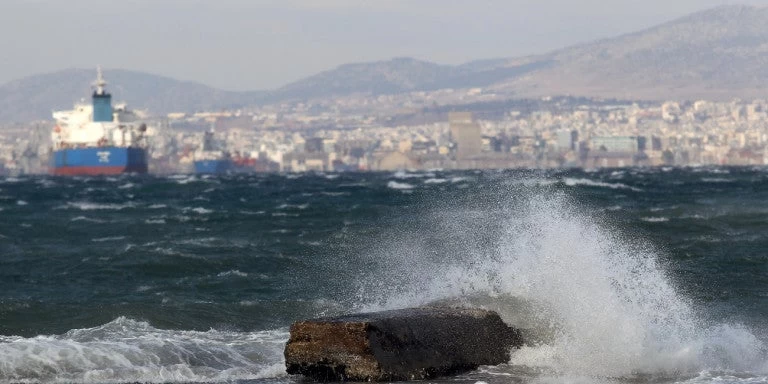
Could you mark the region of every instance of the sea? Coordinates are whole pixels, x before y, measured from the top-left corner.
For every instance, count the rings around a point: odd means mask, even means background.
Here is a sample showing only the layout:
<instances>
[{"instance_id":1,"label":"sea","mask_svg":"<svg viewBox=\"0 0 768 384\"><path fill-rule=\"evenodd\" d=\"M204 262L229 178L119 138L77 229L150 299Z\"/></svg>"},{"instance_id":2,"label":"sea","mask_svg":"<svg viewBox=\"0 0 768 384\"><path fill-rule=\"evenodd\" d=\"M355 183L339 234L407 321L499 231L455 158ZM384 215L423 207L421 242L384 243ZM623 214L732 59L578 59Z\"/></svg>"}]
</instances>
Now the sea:
<instances>
[{"instance_id":1,"label":"sea","mask_svg":"<svg viewBox=\"0 0 768 384\"><path fill-rule=\"evenodd\" d=\"M509 363L430 381L450 383L768 383L768 168L695 167L597 170L505 170L372 173L261 174L86 177L21 176L0 178L0 383L304 383L308 380L285 374L283 353L291 322L308 318L436 304L469 306L496 310L508 324L523 330L527 344L512 351Z\"/></svg>"}]
</instances>

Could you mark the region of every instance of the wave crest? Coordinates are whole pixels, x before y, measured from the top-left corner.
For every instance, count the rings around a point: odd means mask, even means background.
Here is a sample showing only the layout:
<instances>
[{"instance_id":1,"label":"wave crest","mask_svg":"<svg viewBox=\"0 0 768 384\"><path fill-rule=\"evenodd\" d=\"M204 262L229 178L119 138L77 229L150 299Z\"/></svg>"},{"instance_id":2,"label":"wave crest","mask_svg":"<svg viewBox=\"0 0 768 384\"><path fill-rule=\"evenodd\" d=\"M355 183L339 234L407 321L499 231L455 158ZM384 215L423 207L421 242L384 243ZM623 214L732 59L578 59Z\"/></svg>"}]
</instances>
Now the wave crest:
<instances>
[{"instance_id":1,"label":"wave crest","mask_svg":"<svg viewBox=\"0 0 768 384\"><path fill-rule=\"evenodd\" d=\"M286 331L267 331L251 333L227 332L212 330L206 332L165 330L154 328L148 323L122 317L98 327L72 330L60 336L39 336L31 338L13 337L0 337L0 382L50 383L59 382L82 383L153 382L202 382L258 379L285 376L282 349L288 335Z\"/></svg>"}]
</instances>

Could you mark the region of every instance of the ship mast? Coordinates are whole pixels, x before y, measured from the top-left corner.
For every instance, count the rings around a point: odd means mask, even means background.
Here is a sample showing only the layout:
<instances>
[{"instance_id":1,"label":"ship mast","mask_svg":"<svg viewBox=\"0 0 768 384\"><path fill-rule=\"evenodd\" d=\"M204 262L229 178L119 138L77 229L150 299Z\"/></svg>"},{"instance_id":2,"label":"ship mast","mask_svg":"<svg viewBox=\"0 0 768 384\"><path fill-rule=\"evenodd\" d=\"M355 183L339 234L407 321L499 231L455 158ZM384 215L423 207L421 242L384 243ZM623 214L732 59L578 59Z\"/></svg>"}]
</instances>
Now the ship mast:
<instances>
[{"instance_id":1,"label":"ship mast","mask_svg":"<svg viewBox=\"0 0 768 384\"><path fill-rule=\"evenodd\" d=\"M97 66L97 78L93 85L96 86L96 94L99 95L104 95L105 93L104 87L108 84L107 83L103 77L101 66Z\"/></svg>"}]
</instances>

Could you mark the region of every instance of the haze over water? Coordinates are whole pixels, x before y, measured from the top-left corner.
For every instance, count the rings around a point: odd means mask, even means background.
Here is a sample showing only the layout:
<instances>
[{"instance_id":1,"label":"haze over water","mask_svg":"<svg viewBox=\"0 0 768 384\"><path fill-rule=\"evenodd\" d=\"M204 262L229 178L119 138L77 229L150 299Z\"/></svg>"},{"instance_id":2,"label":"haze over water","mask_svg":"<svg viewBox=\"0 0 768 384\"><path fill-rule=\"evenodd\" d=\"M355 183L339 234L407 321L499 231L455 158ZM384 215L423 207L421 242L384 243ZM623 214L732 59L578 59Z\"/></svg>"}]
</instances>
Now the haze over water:
<instances>
[{"instance_id":1,"label":"haze over water","mask_svg":"<svg viewBox=\"0 0 768 384\"><path fill-rule=\"evenodd\" d=\"M286 175L257 175L88 178L25 177L0 179L0 378L0 382L299 382L284 374L282 352L290 322L311 317L443 302L497 309L507 323L523 328L529 344L513 353L509 365L487 368L445 381L532 382L768 382L765 326L768 310L766 269L768 174L764 168L664 169L540 172L504 171Z\"/></svg>"}]
</instances>

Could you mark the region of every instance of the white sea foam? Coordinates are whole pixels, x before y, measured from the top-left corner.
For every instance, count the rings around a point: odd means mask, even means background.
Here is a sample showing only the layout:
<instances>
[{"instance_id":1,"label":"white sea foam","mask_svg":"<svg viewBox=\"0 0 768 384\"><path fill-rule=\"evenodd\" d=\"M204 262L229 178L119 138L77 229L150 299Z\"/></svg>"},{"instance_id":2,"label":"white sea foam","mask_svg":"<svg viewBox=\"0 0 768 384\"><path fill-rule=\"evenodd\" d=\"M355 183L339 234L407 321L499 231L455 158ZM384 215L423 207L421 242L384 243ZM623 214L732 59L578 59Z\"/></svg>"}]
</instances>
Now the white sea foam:
<instances>
[{"instance_id":1,"label":"white sea foam","mask_svg":"<svg viewBox=\"0 0 768 384\"><path fill-rule=\"evenodd\" d=\"M209 214L214 212L213 210L204 208L202 207L184 207L183 210L185 211L189 211L194 212L201 215L205 214Z\"/></svg>"},{"instance_id":2,"label":"white sea foam","mask_svg":"<svg viewBox=\"0 0 768 384\"><path fill-rule=\"evenodd\" d=\"M275 212L271 214L271 216L276 217L298 217L299 215L300 214L291 213L279 212Z\"/></svg>"},{"instance_id":3,"label":"white sea foam","mask_svg":"<svg viewBox=\"0 0 768 384\"><path fill-rule=\"evenodd\" d=\"M669 218L665 217L641 217L640 220L647 222L668 222L669 220Z\"/></svg>"},{"instance_id":4,"label":"white sea foam","mask_svg":"<svg viewBox=\"0 0 768 384\"><path fill-rule=\"evenodd\" d=\"M62 335L27 338L0 336L0 382L51 383L194 382L223 382L281 377L285 376L282 352L288 333L282 330L245 333L212 330L205 332L162 330L145 323L121 317L107 324L93 328L72 330Z\"/></svg>"},{"instance_id":5,"label":"white sea foam","mask_svg":"<svg viewBox=\"0 0 768 384\"><path fill-rule=\"evenodd\" d=\"M424 184L440 184L448 182L448 180L447 179L437 178L432 178L424 180Z\"/></svg>"},{"instance_id":6,"label":"white sea foam","mask_svg":"<svg viewBox=\"0 0 768 384\"><path fill-rule=\"evenodd\" d=\"M90 240L93 242L104 242L117 241L121 240L126 239L126 236L109 236L111 237L94 238Z\"/></svg>"},{"instance_id":7,"label":"white sea foam","mask_svg":"<svg viewBox=\"0 0 768 384\"><path fill-rule=\"evenodd\" d=\"M177 184L184 185L188 184L191 182L198 181L198 178L194 176L187 176L185 177L176 179Z\"/></svg>"},{"instance_id":8,"label":"white sea foam","mask_svg":"<svg viewBox=\"0 0 768 384\"><path fill-rule=\"evenodd\" d=\"M298 204L292 204L284 203L276 207L276 209L284 210L285 209L293 209L304 210L308 208L309 204L308 203Z\"/></svg>"},{"instance_id":9,"label":"white sea foam","mask_svg":"<svg viewBox=\"0 0 768 384\"><path fill-rule=\"evenodd\" d=\"M709 177L705 177L701 178L701 181L707 183L726 183L733 182L736 180L734 179L727 178Z\"/></svg>"},{"instance_id":10,"label":"white sea foam","mask_svg":"<svg viewBox=\"0 0 768 384\"><path fill-rule=\"evenodd\" d=\"M92 218L84 216L78 216L71 219L70 220L70 221L75 222L81 221L97 223L105 223L106 221L104 220Z\"/></svg>"},{"instance_id":11,"label":"white sea foam","mask_svg":"<svg viewBox=\"0 0 768 384\"><path fill-rule=\"evenodd\" d=\"M243 210L239 210L238 212L245 215L261 215L265 214L265 211L255 211Z\"/></svg>"},{"instance_id":12,"label":"white sea foam","mask_svg":"<svg viewBox=\"0 0 768 384\"><path fill-rule=\"evenodd\" d=\"M28 205L28 202L27 202L23 200L17 200L16 204L20 206L24 206Z\"/></svg>"},{"instance_id":13,"label":"white sea foam","mask_svg":"<svg viewBox=\"0 0 768 384\"><path fill-rule=\"evenodd\" d=\"M335 197L344 196L348 196L352 194L348 192L334 192L322 191L321 194L327 196Z\"/></svg>"},{"instance_id":14,"label":"white sea foam","mask_svg":"<svg viewBox=\"0 0 768 384\"><path fill-rule=\"evenodd\" d=\"M136 205L130 202L121 204L100 203L86 202L70 202L66 204L68 205L58 207L55 209L78 209L83 211L100 210L121 210L133 207Z\"/></svg>"},{"instance_id":15,"label":"white sea foam","mask_svg":"<svg viewBox=\"0 0 768 384\"><path fill-rule=\"evenodd\" d=\"M622 183L609 183L582 178L564 178L563 181L566 185L571 186L578 186L601 187L615 189L626 189L638 192L642 191L641 189L629 186Z\"/></svg>"},{"instance_id":16,"label":"white sea foam","mask_svg":"<svg viewBox=\"0 0 768 384\"><path fill-rule=\"evenodd\" d=\"M233 277L231 276L238 277L246 277L249 275L246 273L242 272L238 270L231 270L217 274L217 277Z\"/></svg>"},{"instance_id":17,"label":"white sea foam","mask_svg":"<svg viewBox=\"0 0 768 384\"><path fill-rule=\"evenodd\" d=\"M612 171L610 175L611 178L619 179L624 177L626 172L622 170L620 171Z\"/></svg>"},{"instance_id":18,"label":"white sea foam","mask_svg":"<svg viewBox=\"0 0 768 384\"><path fill-rule=\"evenodd\" d=\"M402 190L409 190L414 188L414 186L410 184L406 183L402 183L394 181L389 181L387 185L388 188Z\"/></svg>"},{"instance_id":19,"label":"white sea foam","mask_svg":"<svg viewBox=\"0 0 768 384\"><path fill-rule=\"evenodd\" d=\"M745 384L768 383L768 377L760 375L740 373L730 372L722 372L707 370L701 372L696 376L688 380L677 382L682 384L686 383L695 384L711 383L724 384Z\"/></svg>"}]
</instances>

